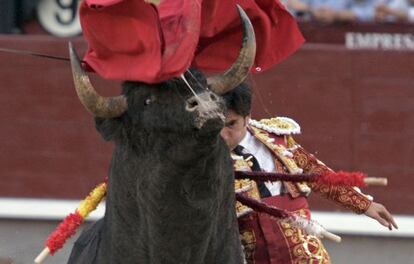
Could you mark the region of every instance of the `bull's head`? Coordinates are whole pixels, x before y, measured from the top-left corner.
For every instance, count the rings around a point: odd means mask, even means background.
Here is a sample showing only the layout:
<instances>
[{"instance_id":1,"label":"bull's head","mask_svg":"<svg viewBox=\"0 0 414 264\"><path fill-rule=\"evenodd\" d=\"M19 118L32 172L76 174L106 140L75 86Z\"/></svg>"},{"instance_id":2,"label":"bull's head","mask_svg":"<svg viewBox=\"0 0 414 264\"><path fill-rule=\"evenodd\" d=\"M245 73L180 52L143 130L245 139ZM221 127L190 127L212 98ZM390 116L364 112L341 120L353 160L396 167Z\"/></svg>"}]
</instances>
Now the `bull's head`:
<instances>
[{"instance_id":1,"label":"bull's head","mask_svg":"<svg viewBox=\"0 0 414 264\"><path fill-rule=\"evenodd\" d=\"M175 112L167 107L173 105L166 102L170 101L174 101L172 97L176 96L185 101L182 109L186 112L185 114L192 117L193 121L193 128L201 129L210 120L219 120L222 127L224 120L224 107L219 95L226 93L237 86L244 81L254 61L256 48L255 39L253 28L245 12L238 5L243 27L243 38L242 47L236 61L226 72L206 79L195 71L189 70L183 75L181 79L174 79L164 83L151 85L135 82L124 82L124 95L115 97L105 98L99 95L92 86L88 77L81 66L79 58L71 44L69 46L72 69L76 90L81 102L95 117L102 118L114 118L119 117L131 108L135 108L131 113L142 110L140 106L148 106L152 104L165 108L164 110ZM173 124L169 123L170 127L175 125L181 127L184 125L179 123ZM141 98L145 102L136 102L135 97ZM181 117L183 113L175 113ZM172 96L171 89L175 91ZM147 86L147 90L142 88Z\"/></svg>"},{"instance_id":2,"label":"bull's head","mask_svg":"<svg viewBox=\"0 0 414 264\"><path fill-rule=\"evenodd\" d=\"M255 42L253 29L245 13L239 8L243 23L244 33L242 49L235 63L225 73L208 78L196 70L188 70L180 77L162 83L152 84L128 81L123 83L123 96L104 98L98 95L81 67L79 59L71 47L71 60L76 89L80 99L86 108L96 116L96 127L105 139L115 141L115 148L111 164L105 219L100 226L95 224L94 234L102 233L95 244L90 246L81 254L76 253L72 263L78 263L77 256L83 257L92 252L97 263L241 263L241 246L237 232L236 217L234 210L234 181L229 151L219 134L223 124L225 106L219 95L231 90L245 79L253 63L255 54ZM96 251L88 249L100 246ZM184 238L177 241L177 235Z\"/></svg>"}]
</instances>

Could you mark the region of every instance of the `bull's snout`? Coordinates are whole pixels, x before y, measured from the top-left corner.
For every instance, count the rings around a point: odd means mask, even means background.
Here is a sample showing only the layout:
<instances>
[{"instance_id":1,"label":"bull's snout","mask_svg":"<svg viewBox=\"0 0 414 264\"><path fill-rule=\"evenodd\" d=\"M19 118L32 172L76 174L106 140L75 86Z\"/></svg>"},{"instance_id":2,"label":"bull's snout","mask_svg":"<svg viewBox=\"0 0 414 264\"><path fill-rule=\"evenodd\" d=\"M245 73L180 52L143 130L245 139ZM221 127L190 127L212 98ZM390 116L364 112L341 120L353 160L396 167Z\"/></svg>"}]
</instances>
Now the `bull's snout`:
<instances>
[{"instance_id":1,"label":"bull's snout","mask_svg":"<svg viewBox=\"0 0 414 264\"><path fill-rule=\"evenodd\" d=\"M204 92L196 95L190 98L186 102L186 110L189 112L195 112L196 116L195 125L199 130L208 120L217 119L224 123L225 119L224 113L224 105L222 99L214 93L209 91Z\"/></svg>"},{"instance_id":2,"label":"bull's snout","mask_svg":"<svg viewBox=\"0 0 414 264\"><path fill-rule=\"evenodd\" d=\"M203 93L196 96L194 96L188 99L186 103L186 110L190 112L203 110L210 109L216 107L216 104L218 100L219 102L219 97L215 94L211 92L203 92Z\"/></svg>"}]
</instances>

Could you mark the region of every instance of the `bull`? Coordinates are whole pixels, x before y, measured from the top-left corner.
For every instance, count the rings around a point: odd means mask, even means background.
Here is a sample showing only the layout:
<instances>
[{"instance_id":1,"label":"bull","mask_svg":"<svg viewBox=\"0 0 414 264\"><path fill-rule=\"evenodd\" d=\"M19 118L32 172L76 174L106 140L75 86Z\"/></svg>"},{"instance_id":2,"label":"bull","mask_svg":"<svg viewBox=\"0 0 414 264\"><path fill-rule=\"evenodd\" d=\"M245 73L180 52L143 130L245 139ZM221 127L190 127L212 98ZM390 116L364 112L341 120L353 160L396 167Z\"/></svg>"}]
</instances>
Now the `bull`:
<instances>
[{"instance_id":1,"label":"bull","mask_svg":"<svg viewBox=\"0 0 414 264\"><path fill-rule=\"evenodd\" d=\"M195 69L187 70L181 78L175 78L162 83L152 84L130 81L124 81L122 95L106 99L96 93L81 65L75 50L70 46L71 63L76 90L82 103L95 117L96 128L105 140L115 142L115 147L110 167L105 216L84 232L76 242L68 262L72 264L157 263L213 263L217 264L232 263L242 263L242 253L234 207L235 200L233 171L228 149L219 133L224 124L225 107L220 95L239 85L246 77L253 63L256 49L253 28L246 14L238 6L243 28L242 46L237 60L226 72L206 78L203 74Z\"/></svg>"}]
</instances>

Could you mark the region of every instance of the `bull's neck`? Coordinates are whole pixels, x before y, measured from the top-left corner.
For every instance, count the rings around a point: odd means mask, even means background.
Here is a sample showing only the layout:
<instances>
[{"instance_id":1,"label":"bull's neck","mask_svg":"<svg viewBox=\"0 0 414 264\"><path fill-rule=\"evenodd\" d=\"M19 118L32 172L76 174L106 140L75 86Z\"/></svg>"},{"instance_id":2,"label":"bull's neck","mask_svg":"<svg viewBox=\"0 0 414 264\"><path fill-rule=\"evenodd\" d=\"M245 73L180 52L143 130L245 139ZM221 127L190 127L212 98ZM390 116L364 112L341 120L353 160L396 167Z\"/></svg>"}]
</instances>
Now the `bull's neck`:
<instances>
[{"instance_id":1,"label":"bull's neck","mask_svg":"<svg viewBox=\"0 0 414 264\"><path fill-rule=\"evenodd\" d=\"M143 133L139 138L134 151L139 151L141 155L146 155L167 156L172 159L178 158L181 160L193 160L201 157L221 147L225 144L217 132L209 134L197 134L159 133Z\"/></svg>"},{"instance_id":2,"label":"bull's neck","mask_svg":"<svg viewBox=\"0 0 414 264\"><path fill-rule=\"evenodd\" d=\"M149 252L140 263L146 263L157 262L158 255L157 250L162 246L168 245L168 254L179 252L180 248L174 248L174 243L169 243L171 237L180 237L183 231L187 234L201 234L208 239L210 232L201 225L193 224L202 222L205 215L210 215L212 208L217 206L216 199L222 192L217 188L231 188L229 183L225 186L220 182L230 178L232 168L228 150L223 140L218 136L213 138L193 137L188 138L169 135L155 139L153 134L151 141L140 145L140 149L124 145L117 145L113 158L109 182L110 184L107 203L104 251L112 252L115 259L124 253L118 252L117 248L134 248L134 255L130 257L135 259L143 257L142 252ZM172 219L179 224L178 229L169 227ZM151 241L151 244L142 243L142 241ZM203 245L195 245L196 250Z\"/></svg>"}]
</instances>

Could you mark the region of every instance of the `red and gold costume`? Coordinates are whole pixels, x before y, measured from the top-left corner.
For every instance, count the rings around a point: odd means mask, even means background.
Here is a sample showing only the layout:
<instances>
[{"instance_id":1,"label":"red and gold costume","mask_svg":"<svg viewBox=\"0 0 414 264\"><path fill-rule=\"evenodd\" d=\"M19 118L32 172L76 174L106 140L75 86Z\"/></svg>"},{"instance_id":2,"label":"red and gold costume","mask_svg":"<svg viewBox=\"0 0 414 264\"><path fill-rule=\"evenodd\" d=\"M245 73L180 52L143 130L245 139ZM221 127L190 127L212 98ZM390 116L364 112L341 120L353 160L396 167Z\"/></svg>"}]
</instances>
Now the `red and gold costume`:
<instances>
[{"instance_id":1,"label":"red and gold costume","mask_svg":"<svg viewBox=\"0 0 414 264\"><path fill-rule=\"evenodd\" d=\"M238 202L236 208L238 216L240 234L245 253L247 264L290 264L309 263L314 264L331 263L330 258L321 241L315 236L309 235L287 223L273 218L266 214L255 212ZM310 173L320 174L332 170L305 150L293 140L292 134L300 134L300 126L292 119L280 117L258 121L251 120L249 130L252 135L269 149L275 164L276 172L293 174ZM294 212L309 219L311 215L306 197L308 196L311 190L319 193L323 196L338 203L342 206L359 214L363 213L367 210L371 203L368 197L352 187L332 186L314 182L306 183L299 183L283 182L283 192L279 195L261 198L256 183L250 180L236 180L236 189L251 187L248 196L255 199L259 199L267 204ZM251 164L239 156L233 155L235 170L250 170Z\"/></svg>"}]
</instances>

